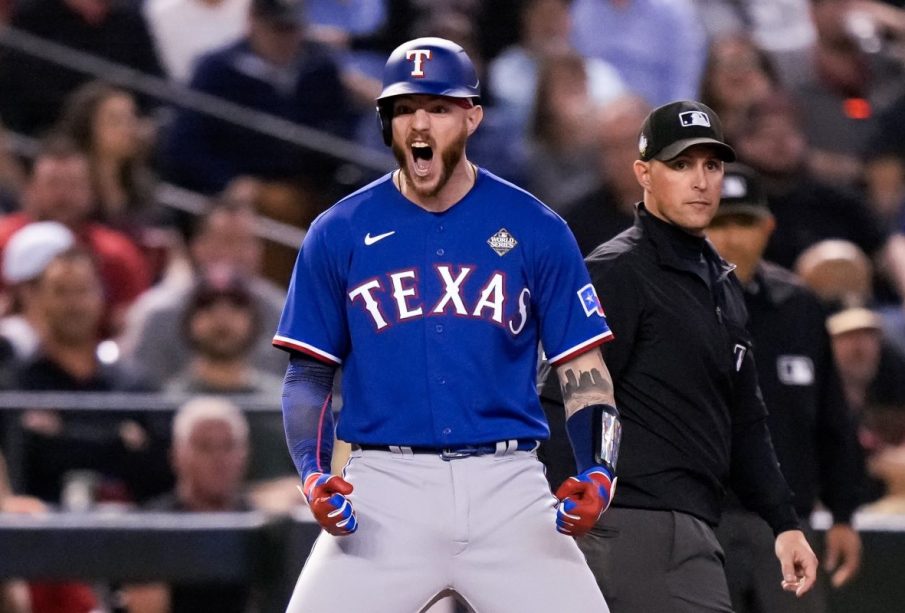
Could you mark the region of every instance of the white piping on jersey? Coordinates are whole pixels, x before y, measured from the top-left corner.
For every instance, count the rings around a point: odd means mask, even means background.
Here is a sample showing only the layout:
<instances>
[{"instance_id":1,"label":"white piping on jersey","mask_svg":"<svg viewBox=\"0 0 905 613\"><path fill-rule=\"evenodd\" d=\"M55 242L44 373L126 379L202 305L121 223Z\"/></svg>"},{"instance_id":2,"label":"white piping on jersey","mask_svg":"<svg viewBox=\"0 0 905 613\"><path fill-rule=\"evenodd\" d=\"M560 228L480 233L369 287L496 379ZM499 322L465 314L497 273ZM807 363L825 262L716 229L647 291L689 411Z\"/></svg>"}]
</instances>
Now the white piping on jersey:
<instances>
[{"instance_id":1,"label":"white piping on jersey","mask_svg":"<svg viewBox=\"0 0 905 613\"><path fill-rule=\"evenodd\" d=\"M609 330L591 338L558 354L555 356L548 358L548 363L555 364L564 357L570 354L573 354L588 346L613 336L613 332Z\"/></svg>"},{"instance_id":2,"label":"white piping on jersey","mask_svg":"<svg viewBox=\"0 0 905 613\"><path fill-rule=\"evenodd\" d=\"M279 335L275 335L273 341L276 342L278 341L285 344L292 346L328 359L337 364L342 364L342 359L309 344L287 337Z\"/></svg>"}]
</instances>

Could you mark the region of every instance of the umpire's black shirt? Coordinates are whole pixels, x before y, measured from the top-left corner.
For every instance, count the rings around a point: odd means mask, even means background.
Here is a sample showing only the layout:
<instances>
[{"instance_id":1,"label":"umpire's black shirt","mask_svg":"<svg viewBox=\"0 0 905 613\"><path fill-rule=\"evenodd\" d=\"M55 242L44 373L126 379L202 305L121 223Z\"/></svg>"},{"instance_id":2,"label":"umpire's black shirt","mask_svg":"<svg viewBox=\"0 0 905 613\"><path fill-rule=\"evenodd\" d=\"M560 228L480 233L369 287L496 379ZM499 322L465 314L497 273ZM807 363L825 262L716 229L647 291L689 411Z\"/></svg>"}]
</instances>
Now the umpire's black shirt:
<instances>
[{"instance_id":1,"label":"umpire's black shirt","mask_svg":"<svg viewBox=\"0 0 905 613\"><path fill-rule=\"evenodd\" d=\"M825 313L817 298L791 273L774 264L761 263L744 293L750 317L748 326L755 344L760 385L769 412L768 423L782 470L794 493L793 502L799 516L809 516L818 497L833 514L835 522L848 522L859 503L857 485L863 482L862 460L856 434L856 427L842 390L825 324Z\"/></svg>"},{"instance_id":2,"label":"umpire's black shirt","mask_svg":"<svg viewBox=\"0 0 905 613\"><path fill-rule=\"evenodd\" d=\"M586 261L615 338L605 346L605 358L612 375L623 428L622 446L617 466L618 484L613 506L673 510L691 514L714 526L719 521L726 485L730 480L746 506L762 515L776 533L799 527L790 492L780 471L767 429L765 408L759 392L750 339L745 327L747 314L741 289L731 266L724 262L705 238L693 236L653 216L639 204L634 226L594 250ZM551 420L562 411L559 386L551 372L541 389ZM545 457L553 466L565 457Z\"/></svg>"}]
</instances>

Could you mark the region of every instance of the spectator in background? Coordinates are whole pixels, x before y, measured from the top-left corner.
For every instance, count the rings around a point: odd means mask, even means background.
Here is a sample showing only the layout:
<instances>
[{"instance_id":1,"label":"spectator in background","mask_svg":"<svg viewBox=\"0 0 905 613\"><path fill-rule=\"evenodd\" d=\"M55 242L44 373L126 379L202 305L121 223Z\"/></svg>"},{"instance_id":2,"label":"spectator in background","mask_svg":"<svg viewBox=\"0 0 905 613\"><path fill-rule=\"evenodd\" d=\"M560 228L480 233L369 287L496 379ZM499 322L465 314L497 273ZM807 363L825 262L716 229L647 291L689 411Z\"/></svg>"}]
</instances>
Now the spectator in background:
<instances>
[{"instance_id":1,"label":"spectator in background","mask_svg":"<svg viewBox=\"0 0 905 613\"><path fill-rule=\"evenodd\" d=\"M896 396L903 383L902 374L905 370L905 358L885 340L880 319L876 313L864 307L852 306L840 310L828 317L827 326L831 336L833 353L837 362L846 398L850 407L861 420L870 405ZM862 436L862 443L869 449L874 446Z\"/></svg>"},{"instance_id":2,"label":"spectator in background","mask_svg":"<svg viewBox=\"0 0 905 613\"><path fill-rule=\"evenodd\" d=\"M111 0L36 0L18 4L11 25L48 41L125 65L146 74L157 76L163 74L148 31L136 3ZM84 73L23 53L10 52L0 65L0 114L6 124L14 130L36 135L52 125L57 118L65 96L90 78Z\"/></svg>"},{"instance_id":3,"label":"spectator in background","mask_svg":"<svg viewBox=\"0 0 905 613\"><path fill-rule=\"evenodd\" d=\"M190 82L192 88L250 109L349 138L354 124L338 66L326 49L307 40L299 8L294 0L251 0L248 27L243 38L230 46L207 54L198 63ZM168 176L180 185L209 194L220 192L232 180L241 176L250 176L264 181L294 184L306 193L324 188L332 177L335 161L320 153L315 154L278 138L188 109L180 109L166 136L163 151Z\"/></svg>"},{"instance_id":4,"label":"spectator in background","mask_svg":"<svg viewBox=\"0 0 905 613\"><path fill-rule=\"evenodd\" d=\"M97 204L94 216L97 220L135 236L140 242L143 228L161 223L164 213L154 197L155 179L146 158L152 128L147 120L140 117L134 97L128 91L100 81L92 81L80 87L67 97L56 131L70 139L89 159L93 189Z\"/></svg>"},{"instance_id":5,"label":"spectator in background","mask_svg":"<svg viewBox=\"0 0 905 613\"><path fill-rule=\"evenodd\" d=\"M91 251L97 261L103 283L106 308L103 328L104 334L114 334L120 327L126 308L136 297L150 286L150 274L148 264L140 250L128 236L92 219L95 211L95 203L88 158L67 139L55 137L45 142L33 161L32 169L22 195L22 211L0 217L0 250L4 249L14 232L35 221L56 221L68 227L76 237L78 243Z\"/></svg>"},{"instance_id":6,"label":"spectator in background","mask_svg":"<svg viewBox=\"0 0 905 613\"><path fill-rule=\"evenodd\" d=\"M817 36L814 47L810 78L791 89L802 108L808 109L801 116L802 129L810 145L808 163L814 176L829 184L860 190L863 183L863 152L876 126L877 115L901 92L905 70L902 58L890 57L880 31L869 11L877 3L872 0L810 0L811 13ZM900 12L905 26L905 11L886 7ZM905 27L899 35L905 42Z\"/></svg>"},{"instance_id":7,"label":"spectator in background","mask_svg":"<svg viewBox=\"0 0 905 613\"><path fill-rule=\"evenodd\" d=\"M18 361L25 361L33 355L39 344L40 334L36 328L42 320L35 297L37 281L52 260L75 245L75 236L66 226L54 221L30 223L12 234L3 252L2 263L2 275L6 288L7 307L4 315L0 320L0 335L9 342Z\"/></svg>"},{"instance_id":8,"label":"spectator in background","mask_svg":"<svg viewBox=\"0 0 905 613\"><path fill-rule=\"evenodd\" d=\"M877 305L872 292L873 268L869 259L856 245L847 241L837 240L826 240L815 244L803 252L796 262L795 270L824 302L837 309L845 307L869 307L879 316L884 340L894 352L905 356L905 314L900 304Z\"/></svg>"},{"instance_id":9,"label":"spectator in background","mask_svg":"<svg viewBox=\"0 0 905 613\"><path fill-rule=\"evenodd\" d=\"M837 240L827 240L815 244L803 252L796 262L795 271L833 313L827 322L833 337L833 348L843 380L845 393L850 406L861 421L871 405L877 402L889 404L905 397L905 380L900 374L905 371L905 338L902 334L904 324L900 305L876 308L871 283L873 271L869 258L853 243Z\"/></svg>"},{"instance_id":10,"label":"spectator in background","mask_svg":"<svg viewBox=\"0 0 905 613\"><path fill-rule=\"evenodd\" d=\"M740 160L760 172L770 208L777 222L766 251L765 258L787 268L792 266L803 250L819 241L830 237L851 240L880 264L891 287L884 296L877 294L878 299L898 302L905 292L905 238L891 236L864 202L849 192L838 189L813 176L807 169L809 145L801 127L801 111L787 96L777 93L750 107L733 138Z\"/></svg>"},{"instance_id":11,"label":"spectator in background","mask_svg":"<svg viewBox=\"0 0 905 613\"><path fill-rule=\"evenodd\" d=\"M261 335L269 332L262 329L254 299L244 279L227 269L214 269L206 272L189 295L182 314L182 333L191 347L190 360L186 368L164 383L165 391L183 394L212 394L256 398L258 402L272 407L273 411L256 413L252 422L252 440L255 453L251 478L257 480L291 476L297 474L286 450L282 418L280 411L282 377L259 369L253 359L254 344Z\"/></svg>"},{"instance_id":12,"label":"spectator in background","mask_svg":"<svg viewBox=\"0 0 905 613\"><path fill-rule=\"evenodd\" d=\"M357 108L365 112L362 120L370 119L375 99L380 93L384 55L368 48L361 43L376 35L385 27L387 18L387 0L305 0L303 9L307 22L307 31L310 39L331 47L336 54L341 67L341 77ZM373 123L369 123L368 128L373 129Z\"/></svg>"},{"instance_id":13,"label":"spectator in background","mask_svg":"<svg viewBox=\"0 0 905 613\"><path fill-rule=\"evenodd\" d=\"M165 489L170 483L160 439L160 427L141 414L116 411L112 415L101 409L96 412L62 413L50 410L29 410L22 414L21 425L25 432L24 479L25 492L51 502L59 501L66 473L77 468L95 471L100 475L99 495L102 500L140 501ZM103 288L91 254L77 246L55 257L36 280L35 295L40 343L37 353L19 371L16 388L28 391L98 392L107 391L147 391L151 389L135 371L121 362L99 358L98 331L103 311Z\"/></svg>"},{"instance_id":14,"label":"spectator in background","mask_svg":"<svg viewBox=\"0 0 905 613\"><path fill-rule=\"evenodd\" d=\"M97 202L95 219L130 236L141 249L151 269L152 278L157 278L164 266L167 252L175 240L175 232L171 227L175 222L175 214L161 205L155 197L156 179L148 160L156 128L148 118L140 116L135 98L126 90L98 81L92 81L80 87L68 96L56 128L57 132L71 139L89 158L93 187Z\"/></svg>"},{"instance_id":15,"label":"spectator in background","mask_svg":"<svg viewBox=\"0 0 905 613\"><path fill-rule=\"evenodd\" d=\"M828 578L835 588L847 584L858 572L861 559L861 540L850 524L853 513L860 503L858 488L838 485L864 482L862 460L853 417L845 401L830 347L823 308L815 295L787 270L761 259L775 223L755 172L742 166L727 166L724 177L721 204L706 233L722 257L736 266L735 273L743 287L749 317L748 324L757 353L758 380L768 412L768 426L782 472L791 487L796 511L811 535L807 521L819 501L832 513L833 523L824 537L823 568L833 574L819 573L813 596L799 602L783 593L776 581L773 536L768 526L743 508L737 499L731 499L716 530L726 555L726 573L735 613L819 612L826 610Z\"/></svg>"},{"instance_id":16,"label":"spectator in background","mask_svg":"<svg viewBox=\"0 0 905 613\"><path fill-rule=\"evenodd\" d=\"M869 305L873 302L872 285L873 268L870 259L858 246L849 241L838 239L826 239L812 245L802 252L796 260L794 266L795 272L824 303L851 306Z\"/></svg>"},{"instance_id":17,"label":"spectator in background","mask_svg":"<svg viewBox=\"0 0 905 613\"><path fill-rule=\"evenodd\" d=\"M706 53L706 36L696 5L690 0L573 0L572 5L573 30L572 39L575 49L584 56L600 58L615 67L630 91L640 94L654 107L679 99L697 99Z\"/></svg>"},{"instance_id":18,"label":"spectator in background","mask_svg":"<svg viewBox=\"0 0 905 613\"><path fill-rule=\"evenodd\" d=\"M187 83L199 58L205 54L233 42L241 37L245 31L250 0L147 0L142 5L142 10L155 44L155 48L169 78L181 83Z\"/></svg>"},{"instance_id":19,"label":"spectator in background","mask_svg":"<svg viewBox=\"0 0 905 613\"><path fill-rule=\"evenodd\" d=\"M591 129L597 108L589 93L585 60L573 50L545 57L539 68L536 97L541 103L536 105L531 123L523 172L528 190L557 211L566 210L581 195L585 193L594 185L596 176L593 155L596 133Z\"/></svg>"},{"instance_id":20,"label":"spectator in background","mask_svg":"<svg viewBox=\"0 0 905 613\"><path fill-rule=\"evenodd\" d=\"M643 99L635 95L627 95L605 106L601 109L593 127L597 137L596 163L597 183L592 191L581 197L572 205L561 212L575 236L582 254L586 256L597 246L609 240L622 231L632 226L635 213L635 204L640 198L641 190L633 174L623 171L631 166L638 154L638 128L651 109Z\"/></svg>"},{"instance_id":21,"label":"spectator in background","mask_svg":"<svg viewBox=\"0 0 905 613\"><path fill-rule=\"evenodd\" d=\"M721 118L728 134L732 134L737 130L736 126L751 104L761 100L779 87L778 79L767 55L755 45L749 36L738 34L715 39L710 43L701 86L701 101L715 110Z\"/></svg>"},{"instance_id":22,"label":"spectator in background","mask_svg":"<svg viewBox=\"0 0 905 613\"><path fill-rule=\"evenodd\" d=\"M518 15L519 41L505 49L489 63L487 83L496 111L506 114L516 128L525 131L535 111L539 65L548 55L555 55L572 50L569 36L572 26L568 0L530 0L524 2ZM598 58L586 58L584 62L590 98L600 105L606 104L625 92L625 86L615 68ZM546 104L546 100L539 100L540 104Z\"/></svg>"},{"instance_id":23,"label":"spectator in background","mask_svg":"<svg viewBox=\"0 0 905 613\"><path fill-rule=\"evenodd\" d=\"M252 507L245 495L245 476L249 455L249 425L238 407L229 400L213 397L197 397L182 405L173 419L171 461L176 480L174 490L149 502L144 508L149 511L197 513L249 511ZM130 613L198 613L207 611L221 613L247 613L253 595L246 584L194 583L190 584L150 584L129 586L125 591L125 603Z\"/></svg>"},{"instance_id":24,"label":"spectator in background","mask_svg":"<svg viewBox=\"0 0 905 613\"><path fill-rule=\"evenodd\" d=\"M816 34L809 7L810 0L747 0L740 2L733 0L696 0L710 39L741 35L751 38L760 50L766 53L775 68L783 87L792 87L811 77L810 67Z\"/></svg>"},{"instance_id":25,"label":"spectator in background","mask_svg":"<svg viewBox=\"0 0 905 613\"><path fill-rule=\"evenodd\" d=\"M869 468L874 455L884 449L889 443L891 434L888 408L901 405L905 395L905 380L901 377L905 369L905 357L891 346L884 337L879 317L871 310L861 307L846 307L832 314L827 321L827 327L831 335L833 354L839 369L845 395L858 423L858 433L861 446L868 459ZM871 476L858 486L862 501L871 502L885 496L883 479L871 471Z\"/></svg>"},{"instance_id":26,"label":"spectator in background","mask_svg":"<svg viewBox=\"0 0 905 613\"><path fill-rule=\"evenodd\" d=\"M189 237L187 258L176 261L171 274L140 298L128 313L125 329L119 340L123 354L142 365L154 381L162 382L189 367L191 349L182 327L182 316L196 281L213 270L226 268L246 279L260 320L261 334L254 340L253 361L259 369L279 375L285 372L286 357L272 349L269 331L275 330L281 313L284 291L261 275L263 244L256 232L256 216L248 206L234 201L219 201L212 203L207 213L196 220Z\"/></svg>"},{"instance_id":27,"label":"spectator in background","mask_svg":"<svg viewBox=\"0 0 905 613\"><path fill-rule=\"evenodd\" d=\"M164 384L168 391L184 393L255 394L268 395L278 405L282 379L278 375L261 370L254 364L252 351L256 340L263 332L253 296L244 279L226 268L207 271L189 295L182 314L182 332L191 347L191 357L187 368L176 374Z\"/></svg>"}]
</instances>

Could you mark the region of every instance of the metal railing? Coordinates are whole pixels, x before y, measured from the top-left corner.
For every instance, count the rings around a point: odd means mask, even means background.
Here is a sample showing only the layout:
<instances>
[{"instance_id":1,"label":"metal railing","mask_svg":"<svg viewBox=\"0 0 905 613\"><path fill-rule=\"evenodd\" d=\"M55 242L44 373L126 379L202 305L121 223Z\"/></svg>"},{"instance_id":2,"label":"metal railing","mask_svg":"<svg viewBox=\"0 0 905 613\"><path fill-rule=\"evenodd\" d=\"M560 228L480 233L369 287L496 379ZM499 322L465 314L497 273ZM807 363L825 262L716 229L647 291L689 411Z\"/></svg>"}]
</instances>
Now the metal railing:
<instances>
[{"instance_id":1,"label":"metal railing","mask_svg":"<svg viewBox=\"0 0 905 613\"><path fill-rule=\"evenodd\" d=\"M177 82L147 74L122 64L42 38L10 26L0 25L0 46L55 64L158 99L220 119L337 159L353 163L365 168L382 172L391 169L395 163L388 153L368 148L349 140L208 94L196 90Z\"/></svg>"},{"instance_id":2,"label":"metal railing","mask_svg":"<svg viewBox=\"0 0 905 613\"><path fill-rule=\"evenodd\" d=\"M393 157L382 151L377 151L340 137L198 91L180 83L144 73L132 68L86 52L59 44L7 25L0 25L0 46L55 64L158 99L179 107L193 110L333 158L357 165L368 170L386 172L394 166ZM164 206L197 215L205 213L209 205L209 199L201 194L162 181L156 188L155 198ZM256 233L263 239L291 248L298 248L306 233L298 227L259 215L256 224ZM7 137L16 152L26 157L32 157L36 149L36 140L24 135L7 132Z\"/></svg>"},{"instance_id":3,"label":"metal railing","mask_svg":"<svg viewBox=\"0 0 905 613\"><path fill-rule=\"evenodd\" d=\"M154 197L161 205L195 215L203 215L210 208L210 198L202 194L165 182L160 182L155 187ZM256 215L255 232L259 237L283 246L295 249L301 244L306 233L304 229L260 215ZM38 141L28 136L10 131L6 131L4 137L12 151L25 158L33 158L38 149Z\"/></svg>"}]
</instances>

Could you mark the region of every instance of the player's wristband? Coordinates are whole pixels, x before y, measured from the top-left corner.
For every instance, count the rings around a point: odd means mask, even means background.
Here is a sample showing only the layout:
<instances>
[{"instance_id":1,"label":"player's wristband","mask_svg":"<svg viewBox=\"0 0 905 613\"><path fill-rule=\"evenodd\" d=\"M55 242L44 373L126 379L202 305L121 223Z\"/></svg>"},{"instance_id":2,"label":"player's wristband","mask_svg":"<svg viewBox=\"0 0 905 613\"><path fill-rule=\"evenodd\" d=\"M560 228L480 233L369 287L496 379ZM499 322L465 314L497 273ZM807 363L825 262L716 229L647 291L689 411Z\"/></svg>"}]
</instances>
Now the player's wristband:
<instances>
[{"instance_id":1,"label":"player's wristband","mask_svg":"<svg viewBox=\"0 0 905 613\"><path fill-rule=\"evenodd\" d=\"M614 406L606 404L595 404L584 407L572 414L566 421L567 432L572 446L578 472L581 473L595 465L605 466L614 477L621 437L621 425L618 411Z\"/></svg>"}]
</instances>

